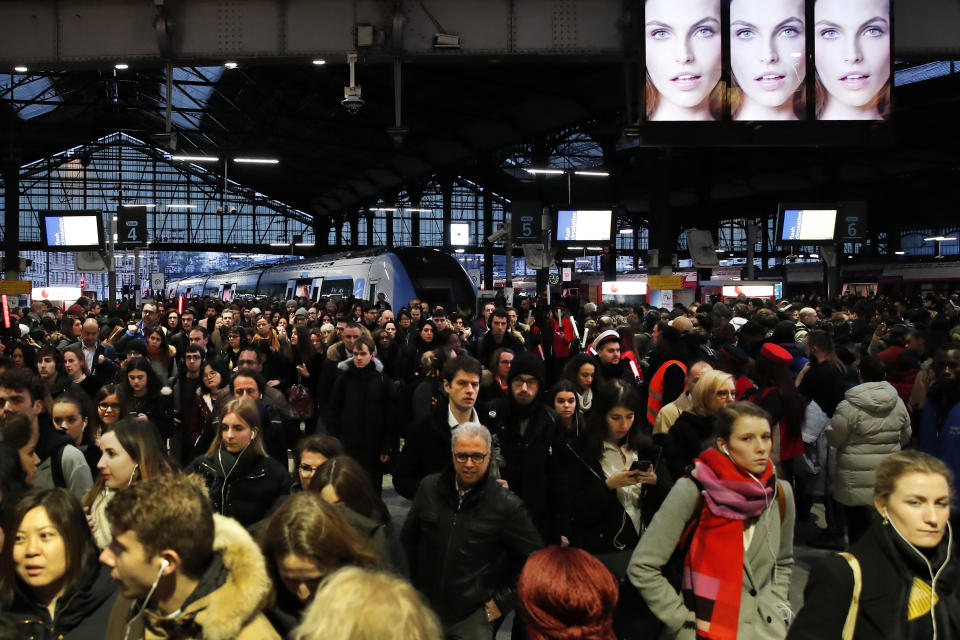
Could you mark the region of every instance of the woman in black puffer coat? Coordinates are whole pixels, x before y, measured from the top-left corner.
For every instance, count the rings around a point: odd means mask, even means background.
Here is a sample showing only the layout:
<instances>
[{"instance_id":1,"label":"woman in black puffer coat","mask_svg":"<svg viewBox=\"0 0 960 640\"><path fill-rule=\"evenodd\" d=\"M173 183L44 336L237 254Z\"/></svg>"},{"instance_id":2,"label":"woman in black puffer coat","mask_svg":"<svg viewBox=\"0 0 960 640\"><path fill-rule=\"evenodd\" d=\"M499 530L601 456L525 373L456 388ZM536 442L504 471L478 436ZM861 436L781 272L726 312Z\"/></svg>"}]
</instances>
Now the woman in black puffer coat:
<instances>
[{"instance_id":1,"label":"woman in black puffer coat","mask_svg":"<svg viewBox=\"0 0 960 640\"><path fill-rule=\"evenodd\" d=\"M237 399L229 402L225 407L220 423L220 429L206 454L193 461L185 471L204 477L215 512L237 519L243 526L249 526L269 515L284 497L289 495L293 479L280 463L268 456L263 444L260 415L257 404L248 399Z\"/></svg>"}]
</instances>

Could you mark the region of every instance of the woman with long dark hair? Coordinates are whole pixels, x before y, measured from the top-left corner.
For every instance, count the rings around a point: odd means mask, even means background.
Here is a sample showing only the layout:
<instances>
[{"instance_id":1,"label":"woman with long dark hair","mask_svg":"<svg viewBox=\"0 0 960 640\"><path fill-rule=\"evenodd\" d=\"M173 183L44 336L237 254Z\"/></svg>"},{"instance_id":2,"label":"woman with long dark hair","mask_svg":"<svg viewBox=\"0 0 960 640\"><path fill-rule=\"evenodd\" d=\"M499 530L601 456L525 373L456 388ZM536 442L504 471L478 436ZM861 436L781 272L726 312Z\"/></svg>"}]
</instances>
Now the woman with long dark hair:
<instances>
[{"instance_id":1,"label":"woman with long dark hair","mask_svg":"<svg viewBox=\"0 0 960 640\"><path fill-rule=\"evenodd\" d=\"M51 415L52 421L56 429L70 436L73 445L80 449L91 471L95 470L101 455L101 451L96 444L97 434L92 424L92 409L90 401L84 394L62 394L53 400Z\"/></svg>"},{"instance_id":2,"label":"woman with long dark hair","mask_svg":"<svg viewBox=\"0 0 960 640\"><path fill-rule=\"evenodd\" d=\"M142 419L125 418L105 428L100 438L101 456L95 467L101 474L84 497L83 505L90 515L91 525L97 545L102 548L111 542L111 533L106 516L106 508L115 493L137 481L173 471L173 467L163 453L157 431L153 425Z\"/></svg>"},{"instance_id":3,"label":"woman with long dark hair","mask_svg":"<svg viewBox=\"0 0 960 640\"><path fill-rule=\"evenodd\" d=\"M579 411L586 416L592 407L594 393L598 385L597 369L598 363L595 357L586 353L582 353L572 356L564 368L564 377L575 385L578 398Z\"/></svg>"},{"instance_id":4,"label":"woman with long dark hair","mask_svg":"<svg viewBox=\"0 0 960 640\"><path fill-rule=\"evenodd\" d=\"M149 420L158 430L164 447L168 447L168 443L174 434L172 391L157 375L150 362L145 358L135 358L125 361L118 386L118 396L121 404L131 415Z\"/></svg>"},{"instance_id":5,"label":"woman with long dark hair","mask_svg":"<svg viewBox=\"0 0 960 640\"><path fill-rule=\"evenodd\" d=\"M0 604L5 614L19 622L19 637L82 640L104 637L112 608L118 592L110 576L110 569L98 562L98 552L79 501L68 491L60 488L28 493L21 497L4 523L5 537L0 565Z\"/></svg>"},{"instance_id":6,"label":"woman with long dark hair","mask_svg":"<svg viewBox=\"0 0 960 640\"><path fill-rule=\"evenodd\" d=\"M668 482L661 451L644 432L642 416L638 420L635 410L639 403L635 389L616 378L601 387L581 438L567 449L572 456L569 475L572 532L571 543L599 557L621 581L621 606L618 612L616 626L619 632L643 636L650 632L653 622L634 589L625 581L625 572L631 553L666 495Z\"/></svg>"},{"instance_id":7,"label":"woman with long dark hair","mask_svg":"<svg viewBox=\"0 0 960 640\"><path fill-rule=\"evenodd\" d=\"M547 405L556 411L565 435L569 442L576 442L581 436L585 428L586 421L580 413L577 393L575 385L568 380L562 379L552 386L546 397Z\"/></svg>"},{"instance_id":8,"label":"woman with long dark hair","mask_svg":"<svg viewBox=\"0 0 960 640\"><path fill-rule=\"evenodd\" d=\"M164 385L171 385L176 379L178 371L175 355L175 349L170 346L165 332L158 326L149 332L146 337L147 359L156 374Z\"/></svg>"}]
</instances>

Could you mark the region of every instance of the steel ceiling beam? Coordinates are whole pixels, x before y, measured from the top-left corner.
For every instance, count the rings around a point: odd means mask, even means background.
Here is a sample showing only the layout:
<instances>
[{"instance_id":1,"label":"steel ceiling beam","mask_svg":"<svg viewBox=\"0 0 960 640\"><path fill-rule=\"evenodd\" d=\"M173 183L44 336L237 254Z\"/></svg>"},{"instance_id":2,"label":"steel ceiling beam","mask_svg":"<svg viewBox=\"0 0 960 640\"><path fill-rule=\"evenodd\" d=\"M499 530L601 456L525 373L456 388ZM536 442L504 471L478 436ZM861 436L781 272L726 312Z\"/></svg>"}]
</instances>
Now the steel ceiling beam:
<instances>
[{"instance_id":1,"label":"steel ceiling beam","mask_svg":"<svg viewBox=\"0 0 960 640\"><path fill-rule=\"evenodd\" d=\"M126 0L35 0L0 2L0 65L76 66L119 62L151 64L255 59L338 58L359 49L369 61L390 63L397 54L446 60L482 57L569 56L618 59L635 44L622 42L636 16L629 15L643 4L637 0L427 0L426 5L410 1L395 3L372 0L253 0L226 2L219 0L165 0L133 2ZM899 58L931 59L960 54L960 4L955 0L912 0L895 3L895 51ZM437 49L433 45L440 26L459 38L460 48Z\"/></svg>"}]
</instances>

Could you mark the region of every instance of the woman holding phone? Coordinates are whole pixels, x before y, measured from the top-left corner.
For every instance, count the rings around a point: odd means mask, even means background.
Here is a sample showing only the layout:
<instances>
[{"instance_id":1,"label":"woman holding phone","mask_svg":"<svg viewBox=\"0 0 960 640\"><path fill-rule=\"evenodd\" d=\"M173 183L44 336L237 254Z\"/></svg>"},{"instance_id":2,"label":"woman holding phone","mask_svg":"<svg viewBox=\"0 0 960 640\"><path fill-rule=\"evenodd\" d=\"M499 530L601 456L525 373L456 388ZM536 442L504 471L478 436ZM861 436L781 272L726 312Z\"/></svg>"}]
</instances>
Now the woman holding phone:
<instances>
[{"instance_id":1,"label":"woman holding phone","mask_svg":"<svg viewBox=\"0 0 960 640\"><path fill-rule=\"evenodd\" d=\"M716 121L722 114L723 87L720 82L722 69L721 38L721 0L646 0L645 42L647 79L645 95L647 119L651 121Z\"/></svg>"},{"instance_id":2,"label":"woman holding phone","mask_svg":"<svg viewBox=\"0 0 960 640\"><path fill-rule=\"evenodd\" d=\"M730 7L730 57L732 74L731 111L734 120L796 120L805 118L805 95L804 80L806 73L805 0L732 0Z\"/></svg>"},{"instance_id":3,"label":"woman holding phone","mask_svg":"<svg viewBox=\"0 0 960 640\"><path fill-rule=\"evenodd\" d=\"M667 493L666 473L661 463L660 450L641 429L643 421L636 419L637 395L633 389L617 378L599 388L584 432L576 444L568 445L568 451L573 460L570 466L571 543L597 556L621 583L621 602L616 619L615 626L621 635L633 630L629 637L643 637L654 622L636 592L625 579L626 568L633 550Z\"/></svg>"}]
</instances>

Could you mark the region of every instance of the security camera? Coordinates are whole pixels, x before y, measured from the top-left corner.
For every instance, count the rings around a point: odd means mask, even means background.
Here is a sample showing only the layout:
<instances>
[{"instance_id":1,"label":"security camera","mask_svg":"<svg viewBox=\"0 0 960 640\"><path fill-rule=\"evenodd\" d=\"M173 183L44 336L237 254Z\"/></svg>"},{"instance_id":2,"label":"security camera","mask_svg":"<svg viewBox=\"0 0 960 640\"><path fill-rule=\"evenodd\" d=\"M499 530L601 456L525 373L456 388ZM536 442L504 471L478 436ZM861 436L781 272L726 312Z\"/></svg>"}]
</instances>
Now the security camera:
<instances>
[{"instance_id":1,"label":"security camera","mask_svg":"<svg viewBox=\"0 0 960 640\"><path fill-rule=\"evenodd\" d=\"M492 234L487 237L488 242L492 244L506 240L509 236L510 232L510 229L503 225L499 230Z\"/></svg>"},{"instance_id":2,"label":"security camera","mask_svg":"<svg viewBox=\"0 0 960 640\"><path fill-rule=\"evenodd\" d=\"M237 208L234 206L230 206L228 209L228 213L231 214L236 214L237 212Z\"/></svg>"},{"instance_id":3,"label":"security camera","mask_svg":"<svg viewBox=\"0 0 960 640\"><path fill-rule=\"evenodd\" d=\"M361 86L349 86L344 88L344 98L340 104L352 115L356 115L364 105L364 101L361 97Z\"/></svg>"}]
</instances>

